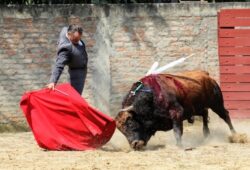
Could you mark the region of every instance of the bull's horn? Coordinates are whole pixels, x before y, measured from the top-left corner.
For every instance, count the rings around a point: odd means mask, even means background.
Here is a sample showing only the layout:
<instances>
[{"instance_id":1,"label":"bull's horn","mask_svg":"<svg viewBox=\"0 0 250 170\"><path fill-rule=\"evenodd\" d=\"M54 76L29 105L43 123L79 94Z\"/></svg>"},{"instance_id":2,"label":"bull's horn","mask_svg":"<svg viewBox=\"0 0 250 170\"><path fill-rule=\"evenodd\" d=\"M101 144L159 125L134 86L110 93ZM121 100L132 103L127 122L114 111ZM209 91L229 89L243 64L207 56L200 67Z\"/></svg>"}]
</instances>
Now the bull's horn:
<instances>
[{"instance_id":1,"label":"bull's horn","mask_svg":"<svg viewBox=\"0 0 250 170\"><path fill-rule=\"evenodd\" d=\"M130 106L129 106L120 110L121 111L125 112L126 111L131 111L133 109L133 105L132 105Z\"/></svg>"}]
</instances>

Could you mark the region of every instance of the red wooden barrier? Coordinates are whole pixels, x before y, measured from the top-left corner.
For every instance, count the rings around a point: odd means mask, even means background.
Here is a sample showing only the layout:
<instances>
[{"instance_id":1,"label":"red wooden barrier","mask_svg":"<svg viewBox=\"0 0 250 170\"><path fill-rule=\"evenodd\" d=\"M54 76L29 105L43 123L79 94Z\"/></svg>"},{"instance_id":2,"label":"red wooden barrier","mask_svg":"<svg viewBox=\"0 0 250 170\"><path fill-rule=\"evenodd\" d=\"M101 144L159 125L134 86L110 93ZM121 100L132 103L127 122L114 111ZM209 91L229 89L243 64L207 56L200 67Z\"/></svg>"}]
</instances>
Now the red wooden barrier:
<instances>
[{"instance_id":1,"label":"red wooden barrier","mask_svg":"<svg viewBox=\"0 0 250 170\"><path fill-rule=\"evenodd\" d=\"M244 91L242 92L248 91L246 92L250 91L250 83L237 83L239 84L233 83L225 83L221 82L221 87L223 91L223 92L228 91L235 91L233 92L240 91Z\"/></svg>"},{"instance_id":2,"label":"red wooden barrier","mask_svg":"<svg viewBox=\"0 0 250 170\"><path fill-rule=\"evenodd\" d=\"M231 116L237 118L250 118L250 9L222 9L218 14L218 49L220 68L220 81L226 107L229 111Z\"/></svg>"}]
</instances>

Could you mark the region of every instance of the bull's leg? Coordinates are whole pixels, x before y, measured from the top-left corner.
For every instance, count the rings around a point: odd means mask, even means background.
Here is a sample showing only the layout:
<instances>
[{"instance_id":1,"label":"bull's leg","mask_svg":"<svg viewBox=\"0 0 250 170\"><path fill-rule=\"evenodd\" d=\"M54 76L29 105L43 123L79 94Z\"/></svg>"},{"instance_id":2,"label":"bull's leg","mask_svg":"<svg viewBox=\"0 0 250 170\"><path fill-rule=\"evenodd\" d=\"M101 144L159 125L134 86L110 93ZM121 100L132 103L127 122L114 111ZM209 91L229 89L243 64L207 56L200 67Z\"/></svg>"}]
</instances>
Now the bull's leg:
<instances>
[{"instance_id":1,"label":"bull's leg","mask_svg":"<svg viewBox=\"0 0 250 170\"><path fill-rule=\"evenodd\" d=\"M211 103L211 107L210 107L215 113L219 115L219 117L223 119L228 125L232 133L235 133L236 132L232 124L229 114L228 110L225 109L224 104L223 96L220 88L218 84L216 84L214 88L214 98Z\"/></svg>"},{"instance_id":2,"label":"bull's leg","mask_svg":"<svg viewBox=\"0 0 250 170\"><path fill-rule=\"evenodd\" d=\"M179 120L178 122L178 120L174 120L173 123L173 127L175 138L176 138L177 146L182 146L181 138L183 133L183 122Z\"/></svg>"},{"instance_id":3,"label":"bull's leg","mask_svg":"<svg viewBox=\"0 0 250 170\"><path fill-rule=\"evenodd\" d=\"M224 120L226 122L230 129L232 134L236 133L236 132L233 126L230 118L229 113L224 107L223 104L222 106L218 108L219 107L211 108L214 112L218 114L218 116Z\"/></svg>"},{"instance_id":4,"label":"bull's leg","mask_svg":"<svg viewBox=\"0 0 250 170\"><path fill-rule=\"evenodd\" d=\"M178 146L182 146L181 139L183 132L183 114L184 110L182 106L176 101L174 102L173 102L169 110L169 115L170 113L171 118L173 121L173 129L174 133L177 143Z\"/></svg>"},{"instance_id":5,"label":"bull's leg","mask_svg":"<svg viewBox=\"0 0 250 170\"><path fill-rule=\"evenodd\" d=\"M205 137L209 136L210 132L209 128L208 127L208 109L204 109L202 113L203 121L203 133Z\"/></svg>"}]
</instances>

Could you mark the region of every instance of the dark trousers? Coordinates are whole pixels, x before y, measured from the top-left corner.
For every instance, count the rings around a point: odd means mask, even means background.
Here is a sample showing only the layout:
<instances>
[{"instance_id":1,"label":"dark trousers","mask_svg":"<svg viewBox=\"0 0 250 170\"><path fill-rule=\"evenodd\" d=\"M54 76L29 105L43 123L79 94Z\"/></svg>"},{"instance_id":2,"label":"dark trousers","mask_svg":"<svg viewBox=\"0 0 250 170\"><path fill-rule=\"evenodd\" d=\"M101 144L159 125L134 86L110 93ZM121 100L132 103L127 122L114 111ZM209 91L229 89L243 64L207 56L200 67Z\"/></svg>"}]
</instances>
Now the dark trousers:
<instances>
[{"instance_id":1,"label":"dark trousers","mask_svg":"<svg viewBox=\"0 0 250 170\"><path fill-rule=\"evenodd\" d=\"M86 70L84 69L69 69L70 80L69 80L72 87L74 87L75 90L81 95L83 91L84 86L86 77Z\"/></svg>"}]
</instances>

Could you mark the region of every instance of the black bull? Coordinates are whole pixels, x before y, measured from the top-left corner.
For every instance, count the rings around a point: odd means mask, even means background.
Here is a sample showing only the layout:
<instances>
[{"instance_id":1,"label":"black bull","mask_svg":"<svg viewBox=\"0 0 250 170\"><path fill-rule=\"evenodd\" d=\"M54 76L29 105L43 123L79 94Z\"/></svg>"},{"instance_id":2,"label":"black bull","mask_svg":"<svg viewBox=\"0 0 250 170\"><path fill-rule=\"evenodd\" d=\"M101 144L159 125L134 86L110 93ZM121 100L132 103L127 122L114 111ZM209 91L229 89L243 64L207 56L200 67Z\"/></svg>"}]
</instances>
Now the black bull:
<instances>
[{"instance_id":1,"label":"black bull","mask_svg":"<svg viewBox=\"0 0 250 170\"><path fill-rule=\"evenodd\" d=\"M163 74L151 75L143 78L139 81L133 84L129 92L126 96L122 104L122 109L115 118L116 120L117 127L126 137L130 145L133 149L138 150L145 146L151 137L157 131L167 131L173 129L175 137L177 141L177 145L181 145L181 137L183 133L183 121L187 119L189 123L193 123L193 115L202 116L203 120L203 130L204 136L208 136L210 132L208 126L208 108L212 109L215 113L227 123L232 133L236 133L230 119L228 111L225 108L222 93L216 81L210 77L207 72L201 71L189 71L191 72L186 72L176 75Z\"/></svg>"}]
</instances>

